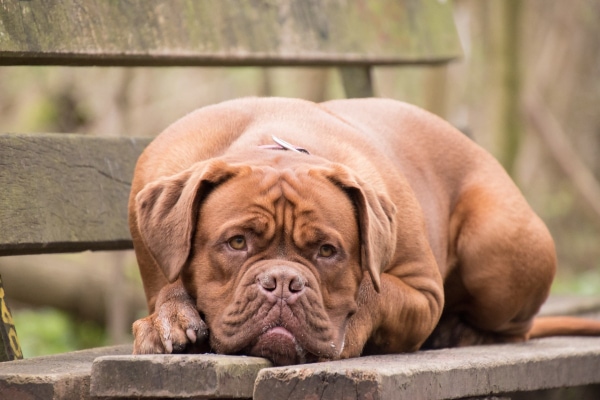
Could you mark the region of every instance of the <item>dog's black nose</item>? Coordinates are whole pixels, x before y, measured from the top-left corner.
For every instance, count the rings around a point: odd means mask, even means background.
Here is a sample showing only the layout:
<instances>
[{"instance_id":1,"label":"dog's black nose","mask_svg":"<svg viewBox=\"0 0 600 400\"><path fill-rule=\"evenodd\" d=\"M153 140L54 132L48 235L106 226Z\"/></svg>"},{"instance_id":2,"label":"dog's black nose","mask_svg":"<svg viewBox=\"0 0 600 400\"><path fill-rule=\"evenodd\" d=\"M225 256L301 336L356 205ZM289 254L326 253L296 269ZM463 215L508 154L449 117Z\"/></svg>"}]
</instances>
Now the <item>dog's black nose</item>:
<instances>
[{"instance_id":1,"label":"dog's black nose","mask_svg":"<svg viewBox=\"0 0 600 400\"><path fill-rule=\"evenodd\" d=\"M257 283L269 296L273 296L281 298L288 298L301 293L304 289L306 285L306 280L301 275L301 274L292 268L284 267L273 267L261 273L257 277Z\"/></svg>"}]
</instances>

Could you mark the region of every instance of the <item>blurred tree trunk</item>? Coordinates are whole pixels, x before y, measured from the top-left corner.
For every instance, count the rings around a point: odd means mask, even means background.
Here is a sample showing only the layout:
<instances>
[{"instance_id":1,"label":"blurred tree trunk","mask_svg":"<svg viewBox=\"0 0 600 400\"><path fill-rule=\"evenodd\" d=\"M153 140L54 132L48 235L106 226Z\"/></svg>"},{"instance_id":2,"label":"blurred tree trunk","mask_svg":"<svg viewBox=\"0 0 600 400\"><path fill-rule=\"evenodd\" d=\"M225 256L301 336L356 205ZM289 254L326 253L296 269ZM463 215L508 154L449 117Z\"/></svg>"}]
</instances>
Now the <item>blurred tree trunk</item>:
<instances>
[{"instance_id":1,"label":"blurred tree trunk","mask_svg":"<svg viewBox=\"0 0 600 400\"><path fill-rule=\"evenodd\" d=\"M66 311L83 320L91 320L105 326L112 313L119 313L126 327L125 332L129 332L131 323L139 316L140 310L147 310L141 283L131 279L115 278L114 271L110 266L113 262L116 253L118 253L124 264L126 252L105 252L70 255L2 257L0 261L0 273L3 278L6 294L9 304L13 301L30 306L53 307ZM117 295L119 302L115 305L115 286L121 291ZM132 262L131 255L128 262ZM115 279L121 279L120 283Z\"/></svg>"},{"instance_id":2,"label":"blurred tree trunk","mask_svg":"<svg viewBox=\"0 0 600 400\"><path fill-rule=\"evenodd\" d=\"M529 93L524 109L532 128L539 136L548 148L558 165L569 179L578 192L580 197L590 214L594 223L600 228L600 184L591 172L582 161L561 125L537 93Z\"/></svg>"},{"instance_id":3,"label":"blurred tree trunk","mask_svg":"<svg viewBox=\"0 0 600 400\"><path fill-rule=\"evenodd\" d=\"M527 9L528 27L527 36L531 38L527 52L528 58L526 76L527 81L525 111L529 120L531 131L539 136L570 186L574 187L576 196L583 208L591 217L588 221L600 227L600 185L597 178L600 167L598 156L600 145L597 134L600 130L600 86L597 79L600 74L600 51L598 47L600 35L600 1L574 0L567 6L563 1L554 1L532 2ZM570 212L580 213L578 209Z\"/></svg>"},{"instance_id":4,"label":"blurred tree trunk","mask_svg":"<svg viewBox=\"0 0 600 400\"><path fill-rule=\"evenodd\" d=\"M450 114L457 101L465 107L466 117L461 117L457 125L462 126L466 125L473 134L475 140L492 153L502 164L509 173L513 174L522 132L520 109L520 31L522 2L518 0L491 0L487 1L455 0L455 13L465 55L464 62L456 66L450 66L450 76L449 91L463 91L463 96L452 94L455 104L450 106ZM460 85L463 80L466 84Z\"/></svg>"}]
</instances>

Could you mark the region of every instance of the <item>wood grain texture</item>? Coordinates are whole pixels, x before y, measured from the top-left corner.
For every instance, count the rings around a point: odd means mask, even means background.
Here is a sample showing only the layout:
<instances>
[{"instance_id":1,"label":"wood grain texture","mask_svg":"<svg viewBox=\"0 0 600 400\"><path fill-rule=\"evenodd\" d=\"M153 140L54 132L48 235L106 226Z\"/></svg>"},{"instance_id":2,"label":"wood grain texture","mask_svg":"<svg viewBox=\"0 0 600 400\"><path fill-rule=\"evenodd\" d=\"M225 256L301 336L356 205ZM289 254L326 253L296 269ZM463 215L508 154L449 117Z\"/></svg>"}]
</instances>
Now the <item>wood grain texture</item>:
<instances>
[{"instance_id":1,"label":"wood grain texture","mask_svg":"<svg viewBox=\"0 0 600 400\"><path fill-rule=\"evenodd\" d=\"M105 250L131 248L131 241L127 224L127 201L135 163L139 155L151 139L112 138L62 134L21 135L1 134L0 139L0 239L0 255L28 254L93 250Z\"/></svg>"},{"instance_id":2,"label":"wood grain texture","mask_svg":"<svg viewBox=\"0 0 600 400\"><path fill-rule=\"evenodd\" d=\"M0 65L64 65L143 66L258 65L381 65L412 63L443 63L461 55L460 45L453 21L450 2L435 0L277 0L122 0L116 1L94 0L34 0L26 1L0 0Z\"/></svg>"}]
</instances>

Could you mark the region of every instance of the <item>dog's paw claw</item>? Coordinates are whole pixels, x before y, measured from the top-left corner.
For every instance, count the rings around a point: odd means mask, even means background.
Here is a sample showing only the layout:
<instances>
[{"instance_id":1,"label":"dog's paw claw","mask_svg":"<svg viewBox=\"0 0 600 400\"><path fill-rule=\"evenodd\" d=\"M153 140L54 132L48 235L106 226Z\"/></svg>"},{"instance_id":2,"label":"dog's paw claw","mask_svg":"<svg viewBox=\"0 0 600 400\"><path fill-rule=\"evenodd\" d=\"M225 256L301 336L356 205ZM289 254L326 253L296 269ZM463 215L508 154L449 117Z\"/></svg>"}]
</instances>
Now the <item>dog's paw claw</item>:
<instances>
[{"instance_id":1,"label":"dog's paw claw","mask_svg":"<svg viewBox=\"0 0 600 400\"><path fill-rule=\"evenodd\" d=\"M206 325L191 301L173 300L168 300L157 307L156 311L149 316L135 322L133 326L134 342L134 354L165 354L180 353L190 349L194 345L200 344L208 339L208 331Z\"/></svg>"},{"instance_id":2,"label":"dog's paw claw","mask_svg":"<svg viewBox=\"0 0 600 400\"><path fill-rule=\"evenodd\" d=\"M187 329L186 331L186 335L188 338L192 343L196 343L197 339L197 336L195 330L191 329Z\"/></svg>"},{"instance_id":3,"label":"dog's paw claw","mask_svg":"<svg viewBox=\"0 0 600 400\"><path fill-rule=\"evenodd\" d=\"M162 343L164 344L165 351L167 354L171 354L173 351L173 345L171 340L166 340Z\"/></svg>"}]
</instances>

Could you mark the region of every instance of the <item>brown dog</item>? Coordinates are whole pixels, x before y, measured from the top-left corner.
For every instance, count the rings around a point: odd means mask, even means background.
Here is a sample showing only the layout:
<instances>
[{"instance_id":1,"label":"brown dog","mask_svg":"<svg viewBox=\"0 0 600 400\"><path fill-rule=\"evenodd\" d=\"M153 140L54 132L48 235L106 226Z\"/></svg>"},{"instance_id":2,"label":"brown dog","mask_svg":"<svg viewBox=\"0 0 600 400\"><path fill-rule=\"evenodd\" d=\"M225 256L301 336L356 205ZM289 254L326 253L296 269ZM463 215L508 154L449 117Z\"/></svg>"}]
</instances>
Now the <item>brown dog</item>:
<instances>
[{"instance_id":1,"label":"brown dog","mask_svg":"<svg viewBox=\"0 0 600 400\"><path fill-rule=\"evenodd\" d=\"M281 365L358 356L362 354L409 352L420 348L517 341L550 334L571 333L600 334L600 323L575 319L533 319L548 294L557 262L551 235L501 167L491 156L443 120L416 107L385 99L340 100L319 104L299 100L251 98L226 102L198 110L173 124L151 143L138 160L129 203L130 227L151 315L134 323L134 353L160 353L186 350L264 356Z\"/></svg>"}]
</instances>

